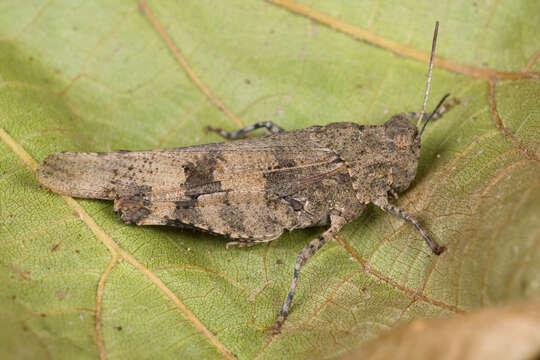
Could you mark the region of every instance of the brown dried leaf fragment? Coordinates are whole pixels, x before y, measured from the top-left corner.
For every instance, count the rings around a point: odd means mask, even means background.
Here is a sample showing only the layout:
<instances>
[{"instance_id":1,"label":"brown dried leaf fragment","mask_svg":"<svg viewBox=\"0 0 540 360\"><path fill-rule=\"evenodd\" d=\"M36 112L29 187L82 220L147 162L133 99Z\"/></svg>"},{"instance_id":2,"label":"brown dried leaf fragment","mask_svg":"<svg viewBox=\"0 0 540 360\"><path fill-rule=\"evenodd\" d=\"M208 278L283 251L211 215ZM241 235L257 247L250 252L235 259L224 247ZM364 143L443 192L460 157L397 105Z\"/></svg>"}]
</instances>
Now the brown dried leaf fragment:
<instances>
[{"instance_id":1,"label":"brown dried leaf fragment","mask_svg":"<svg viewBox=\"0 0 540 360\"><path fill-rule=\"evenodd\" d=\"M487 308L463 315L458 315L444 319L420 319L397 327L369 342L360 348L341 358L342 360L365 359L410 359L473 360L477 359L506 360L538 359L540 355L540 302L536 299L525 303L496 307Z\"/></svg>"}]
</instances>

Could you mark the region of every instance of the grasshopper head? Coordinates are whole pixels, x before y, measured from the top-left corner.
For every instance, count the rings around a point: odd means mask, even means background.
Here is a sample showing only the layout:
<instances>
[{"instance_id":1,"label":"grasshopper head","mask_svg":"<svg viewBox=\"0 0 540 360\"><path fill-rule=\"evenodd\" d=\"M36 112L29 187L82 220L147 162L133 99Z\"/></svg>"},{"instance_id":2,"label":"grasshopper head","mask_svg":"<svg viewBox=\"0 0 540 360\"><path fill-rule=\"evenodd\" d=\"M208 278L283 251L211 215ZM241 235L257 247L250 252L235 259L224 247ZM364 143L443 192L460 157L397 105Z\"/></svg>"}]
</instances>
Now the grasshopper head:
<instances>
[{"instance_id":1,"label":"grasshopper head","mask_svg":"<svg viewBox=\"0 0 540 360\"><path fill-rule=\"evenodd\" d=\"M392 172L392 190L398 193L407 189L415 177L421 145L421 136L427 124L439 110L450 94L446 94L440 101L434 111L428 116L421 129L417 129L409 120L407 114L399 114L392 117L385 123L385 129L386 141L390 141L395 149L395 155L391 156Z\"/></svg>"},{"instance_id":2,"label":"grasshopper head","mask_svg":"<svg viewBox=\"0 0 540 360\"><path fill-rule=\"evenodd\" d=\"M392 170L390 185L393 191L397 193L401 192L407 189L415 178L420 150L420 138L418 130L403 114L398 114L389 119L385 124L385 136L391 148L395 149L389 156L390 165Z\"/></svg>"}]
</instances>

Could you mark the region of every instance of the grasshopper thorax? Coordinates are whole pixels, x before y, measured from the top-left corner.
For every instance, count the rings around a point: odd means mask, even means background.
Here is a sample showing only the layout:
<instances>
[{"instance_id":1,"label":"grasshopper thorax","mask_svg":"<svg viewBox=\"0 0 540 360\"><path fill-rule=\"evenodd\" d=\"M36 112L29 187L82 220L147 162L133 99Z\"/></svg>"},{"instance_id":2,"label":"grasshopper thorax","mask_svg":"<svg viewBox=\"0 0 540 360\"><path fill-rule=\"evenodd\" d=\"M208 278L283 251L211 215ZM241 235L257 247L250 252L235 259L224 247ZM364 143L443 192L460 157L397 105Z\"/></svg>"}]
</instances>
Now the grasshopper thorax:
<instances>
[{"instance_id":1,"label":"grasshopper thorax","mask_svg":"<svg viewBox=\"0 0 540 360\"><path fill-rule=\"evenodd\" d=\"M391 163L391 179L389 179L389 184L393 192L397 193L402 192L408 188L414 179L416 174L420 150L420 138L418 130L409 120L404 114L399 114L390 118L385 124L385 137L395 151L389 154L391 158L387 160Z\"/></svg>"}]
</instances>

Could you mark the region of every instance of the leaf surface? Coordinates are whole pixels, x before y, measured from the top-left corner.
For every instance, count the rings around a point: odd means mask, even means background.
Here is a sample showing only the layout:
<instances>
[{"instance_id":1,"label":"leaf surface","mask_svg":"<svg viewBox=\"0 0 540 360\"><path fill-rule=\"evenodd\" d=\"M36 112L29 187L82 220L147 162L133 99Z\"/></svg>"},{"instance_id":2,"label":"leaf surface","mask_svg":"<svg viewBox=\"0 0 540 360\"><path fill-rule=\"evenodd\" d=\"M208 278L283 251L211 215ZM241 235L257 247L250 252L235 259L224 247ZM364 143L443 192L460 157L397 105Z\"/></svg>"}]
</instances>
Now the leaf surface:
<instances>
[{"instance_id":1,"label":"leaf surface","mask_svg":"<svg viewBox=\"0 0 540 360\"><path fill-rule=\"evenodd\" d=\"M399 324L421 317L445 316L540 295L540 136L539 73L540 30L532 14L540 13L539 3L528 1L506 1L490 4L461 1L435 5L430 2L332 2L303 0L301 6L287 1L187 1L177 4L154 1L36 1L17 4L6 2L0 5L0 274L3 286L0 296L0 356L14 358L195 358L334 358ZM434 20L440 20L438 62L433 74L430 108L448 91L462 103L426 129L417 179L396 203L417 217L435 240L449 248L440 258L432 255L413 226L371 207L328 244L304 267L291 312L282 334L273 337L269 332L286 296L297 252L323 229L296 230L267 245L225 250L226 239L172 228L127 226L114 214L111 202L65 198L38 187L33 174L36 164L53 152L131 150L184 146L219 141L219 136L202 131L207 124L232 130L259 121L272 121L289 130L341 121L380 125L395 113L420 110L424 91Z\"/></svg>"}]
</instances>

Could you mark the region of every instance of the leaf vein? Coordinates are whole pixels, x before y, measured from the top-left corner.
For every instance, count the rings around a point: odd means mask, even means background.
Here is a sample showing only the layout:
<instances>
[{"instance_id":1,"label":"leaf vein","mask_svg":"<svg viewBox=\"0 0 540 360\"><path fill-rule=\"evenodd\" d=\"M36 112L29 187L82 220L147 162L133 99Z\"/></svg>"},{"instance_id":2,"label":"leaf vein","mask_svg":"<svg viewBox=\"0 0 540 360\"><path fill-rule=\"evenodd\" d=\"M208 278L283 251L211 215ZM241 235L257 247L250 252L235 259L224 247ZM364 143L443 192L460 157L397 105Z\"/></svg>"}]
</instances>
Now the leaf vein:
<instances>
[{"instance_id":1,"label":"leaf vein","mask_svg":"<svg viewBox=\"0 0 540 360\"><path fill-rule=\"evenodd\" d=\"M61 195L66 204L78 214L81 220L85 223L98 239L106 246L113 257L109 265L110 267L116 255L130 264L146 277L162 292L167 296L186 317L203 336L222 353L225 358L232 360L235 358L229 351L205 326L186 306L154 273L144 266L133 256L118 245L95 221L77 201L70 197ZM25 165L35 172L37 168L37 162L2 128L0 128L0 140L7 145L9 149L15 153Z\"/></svg>"}]
</instances>

